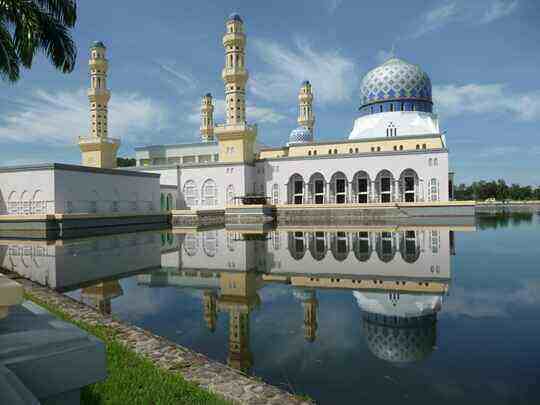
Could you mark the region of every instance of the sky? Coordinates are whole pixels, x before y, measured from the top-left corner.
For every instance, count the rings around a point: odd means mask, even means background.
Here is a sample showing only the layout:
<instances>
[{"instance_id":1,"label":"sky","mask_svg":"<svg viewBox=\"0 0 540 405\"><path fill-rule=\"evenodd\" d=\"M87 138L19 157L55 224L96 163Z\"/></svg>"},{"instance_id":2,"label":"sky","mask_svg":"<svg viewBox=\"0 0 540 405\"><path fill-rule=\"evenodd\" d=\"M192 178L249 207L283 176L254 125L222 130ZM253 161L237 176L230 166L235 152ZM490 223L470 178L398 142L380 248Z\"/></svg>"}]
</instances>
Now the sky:
<instances>
[{"instance_id":1,"label":"sky","mask_svg":"<svg viewBox=\"0 0 540 405\"><path fill-rule=\"evenodd\" d=\"M70 75L55 70L43 56L38 55L31 70L23 70L21 80L15 84L0 82L0 165L54 162L79 163L78 137L89 135L89 109L87 95L89 45L99 39L106 44L110 64L108 84L112 92L109 108L109 135L122 140L119 156L134 157L134 147L152 144L195 142L198 138L200 97L208 91L215 96L217 123L223 120L224 92L221 78L224 56L221 38L228 15L237 11L243 18L248 39L247 64L250 75L247 91L247 118L250 123L258 123L260 143L273 146L284 144L296 123L298 90L303 79L313 84L316 140L346 139L358 114L360 98L359 84L364 74L386 60L391 53L424 69L432 80L435 106L450 149L450 164L458 183L503 178L508 182L540 185L540 69L540 2L533 0L420 0L373 2L350 0L245 1L161 0L150 7L147 0L78 1L78 21L72 33L78 48L77 66Z\"/></svg>"}]
</instances>

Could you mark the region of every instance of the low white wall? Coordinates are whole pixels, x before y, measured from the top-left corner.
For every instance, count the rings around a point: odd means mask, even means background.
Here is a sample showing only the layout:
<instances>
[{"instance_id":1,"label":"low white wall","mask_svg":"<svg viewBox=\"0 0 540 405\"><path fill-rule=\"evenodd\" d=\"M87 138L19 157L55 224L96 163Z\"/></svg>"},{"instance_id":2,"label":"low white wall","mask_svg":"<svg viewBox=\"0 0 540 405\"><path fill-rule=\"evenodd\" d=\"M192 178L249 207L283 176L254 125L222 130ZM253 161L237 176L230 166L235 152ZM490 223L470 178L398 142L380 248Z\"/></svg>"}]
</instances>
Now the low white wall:
<instances>
[{"instance_id":1,"label":"low white wall","mask_svg":"<svg viewBox=\"0 0 540 405\"><path fill-rule=\"evenodd\" d=\"M8 171L0 170L0 215L4 215L9 214L13 215L48 214L55 212L54 177L54 171L45 168L44 169L28 171L22 170L16 170Z\"/></svg>"},{"instance_id":2,"label":"low white wall","mask_svg":"<svg viewBox=\"0 0 540 405\"><path fill-rule=\"evenodd\" d=\"M121 170L99 169L80 166L57 164L8 168L0 168L0 215L21 215L65 213L90 213L160 212L160 191L159 176Z\"/></svg>"}]
</instances>

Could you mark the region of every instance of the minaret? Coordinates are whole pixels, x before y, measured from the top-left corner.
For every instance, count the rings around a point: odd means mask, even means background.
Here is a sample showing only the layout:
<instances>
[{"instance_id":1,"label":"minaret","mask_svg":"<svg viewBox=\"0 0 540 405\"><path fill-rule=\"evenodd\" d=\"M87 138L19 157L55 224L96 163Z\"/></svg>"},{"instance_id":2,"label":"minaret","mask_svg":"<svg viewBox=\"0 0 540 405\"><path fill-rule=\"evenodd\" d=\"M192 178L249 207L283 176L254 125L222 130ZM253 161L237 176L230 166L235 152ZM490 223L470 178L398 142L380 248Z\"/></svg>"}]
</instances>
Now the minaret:
<instances>
[{"instance_id":1,"label":"minaret","mask_svg":"<svg viewBox=\"0 0 540 405\"><path fill-rule=\"evenodd\" d=\"M213 99L211 94L207 93L202 99L201 106L201 124L200 129L201 137L203 142L210 142L214 141L214 119L213 115L214 111Z\"/></svg>"},{"instance_id":2,"label":"minaret","mask_svg":"<svg viewBox=\"0 0 540 405\"><path fill-rule=\"evenodd\" d=\"M217 318L217 297L215 291L207 290L209 291L204 291L203 296L204 314L204 318L209 329L212 333L216 330Z\"/></svg>"},{"instance_id":3,"label":"minaret","mask_svg":"<svg viewBox=\"0 0 540 405\"><path fill-rule=\"evenodd\" d=\"M313 112L313 98L312 87L309 81L304 81L301 86L298 97L299 102L298 109L298 119L297 121L299 126L303 126L308 128L313 135L315 119Z\"/></svg>"},{"instance_id":4,"label":"minaret","mask_svg":"<svg viewBox=\"0 0 540 405\"><path fill-rule=\"evenodd\" d=\"M83 165L104 168L112 168L116 167L116 154L120 144L119 139L108 138L108 104L110 97L110 92L107 88L107 81L108 61L106 58L106 48L102 42L94 42L90 50L90 56L89 65L91 82L88 92L91 114L91 132L89 137L83 137L79 138L79 144L81 151Z\"/></svg>"},{"instance_id":5,"label":"minaret","mask_svg":"<svg viewBox=\"0 0 540 405\"><path fill-rule=\"evenodd\" d=\"M223 37L223 44L225 51L225 66L222 71L222 75L225 85L225 93L226 109L225 113L226 123L215 128L215 132L220 144L220 153L219 160L225 162L240 162L251 163L254 158L255 149L254 149L257 130L255 126L248 126L246 120L246 112L245 91L248 74L245 63L245 54L246 38L242 18L234 12L228 19L226 23L226 32Z\"/></svg>"},{"instance_id":6,"label":"minaret","mask_svg":"<svg viewBox=\"0 0 540 405\"><path fill-rule=\"evenodd\" d=\"M311 291L309 295L306 299L302 301L302 305L304 309L304 334L305 340L311 342L315 341L316 337L316 333L318 326L317 319L317 315L318 301L316 296L315 291Z\"/></svg>"}]
</instances>

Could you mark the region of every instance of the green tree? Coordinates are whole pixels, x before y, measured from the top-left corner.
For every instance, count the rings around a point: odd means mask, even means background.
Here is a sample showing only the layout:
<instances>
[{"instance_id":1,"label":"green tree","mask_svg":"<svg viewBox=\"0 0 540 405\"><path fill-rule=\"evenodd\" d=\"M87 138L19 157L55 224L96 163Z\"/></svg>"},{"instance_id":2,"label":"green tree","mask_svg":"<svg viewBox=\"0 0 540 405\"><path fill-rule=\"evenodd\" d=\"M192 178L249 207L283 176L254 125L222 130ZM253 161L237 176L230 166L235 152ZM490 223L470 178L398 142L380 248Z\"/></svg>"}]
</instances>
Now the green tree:
<instances>
[{"instance_id":1,"label":"green tree","mask_svg":"<svg viewBox=\"0 0 540 405\"><path fill-rule=\"evenodd\" d=\"M70 35L69 29L73 27L76 21L76 4L74 0L0 0L0 75L3 80L14 82L20 78L20 66L30 69L35 55L39 51L43 52L55 67L64 73L68 73L73 70L76 60L76 47Z\"/></svg>"},{"instance_id":2,"label":"green tree","mask_svg":"<svg viewBox=\"0 0 540 405\"><path fill-rule=\"evenodd\" d=\"M117 157L117 166L120 167L127 167L136 166L136 159L134 158L127 158Z\"/></svg>"}]
</instances>

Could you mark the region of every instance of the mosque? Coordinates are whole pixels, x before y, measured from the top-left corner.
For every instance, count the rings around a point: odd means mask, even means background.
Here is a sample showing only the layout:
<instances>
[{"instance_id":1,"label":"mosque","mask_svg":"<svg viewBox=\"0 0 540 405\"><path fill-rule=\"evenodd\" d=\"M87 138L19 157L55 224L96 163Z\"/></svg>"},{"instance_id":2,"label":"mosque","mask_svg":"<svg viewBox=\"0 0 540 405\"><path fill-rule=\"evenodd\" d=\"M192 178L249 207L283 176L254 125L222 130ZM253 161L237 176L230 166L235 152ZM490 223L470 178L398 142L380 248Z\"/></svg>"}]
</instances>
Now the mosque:
<instances>
[{"instance_id":1,"label":"mosque","mask_svg":"<svg viewBox=\"0 0 540 405\"><path fill-rule=\"evenodd\" d=\"M267 196L273 205L292 204L356 204L406 202L445 202L452 199L452 175L449 171L448 152L445 136L441 133L437 116L433 111L430 77L419 67L394 57L367 73L361 82L359 112L349 136L333 141L317 141L313 104L316 91L307 79L301 84L298 96L298 126L291 131L283 147L264 147L257 142L257 126L248 122L246 114L246 85L248 78L246 63L246 38L243 19L237 14L233 14L227 20L223 43L225 51L225 65L221 73L225 84L226 123L214 124L214 106L211 93L203 96L201 104L200 142L187 144L155 145L136 148L137 170L161 173L162 203L166 208L191 209L223 208L233 203L236 197L248 195Z\"/></svg>"},{"instance_id":2,"label":"mosque","mask_svg":"<svg viewBox=\"0 0 540 405\"><path fill-rule=\"evenodd\" d=\"M394 57L367 73L361 83L358 115L348 137L331 141L316 141L316 121L313 106L317 89L307 80L301 84L298 96L298 124L283 141L283 146L269 147L259 144L257 125L249 122L246 113L246 84L249 76L246 64L246 35L242 18L236 12L227 19L222 42L225 50L225 65L222 71L226 102L225 123L214 123L214 102L211 94L205 94L201 102L200 142L168 145L153 145L136 148L136 167L116 169L116 156L121 140L110 137L108 130L108 104L111 94L107 86L108 64L105 44L95 41L90 50L90 88L88 92L91 122L90 135L78 139L83 165L50 164L0 167L0 216L14 218L25 215L88 214L106 216L123 214L150 216L175 210L179 213L231 209L241 197L249 196L263 197L277 210L302 205L333 210L339 203L358 209L364 204L408 205L404 209L420 206L422 210L444 208L443 215L452 215L452 193L453 174L449 173L448 148L433 107L430 77L419 67Z\"/></svg>"}]
</instances>

